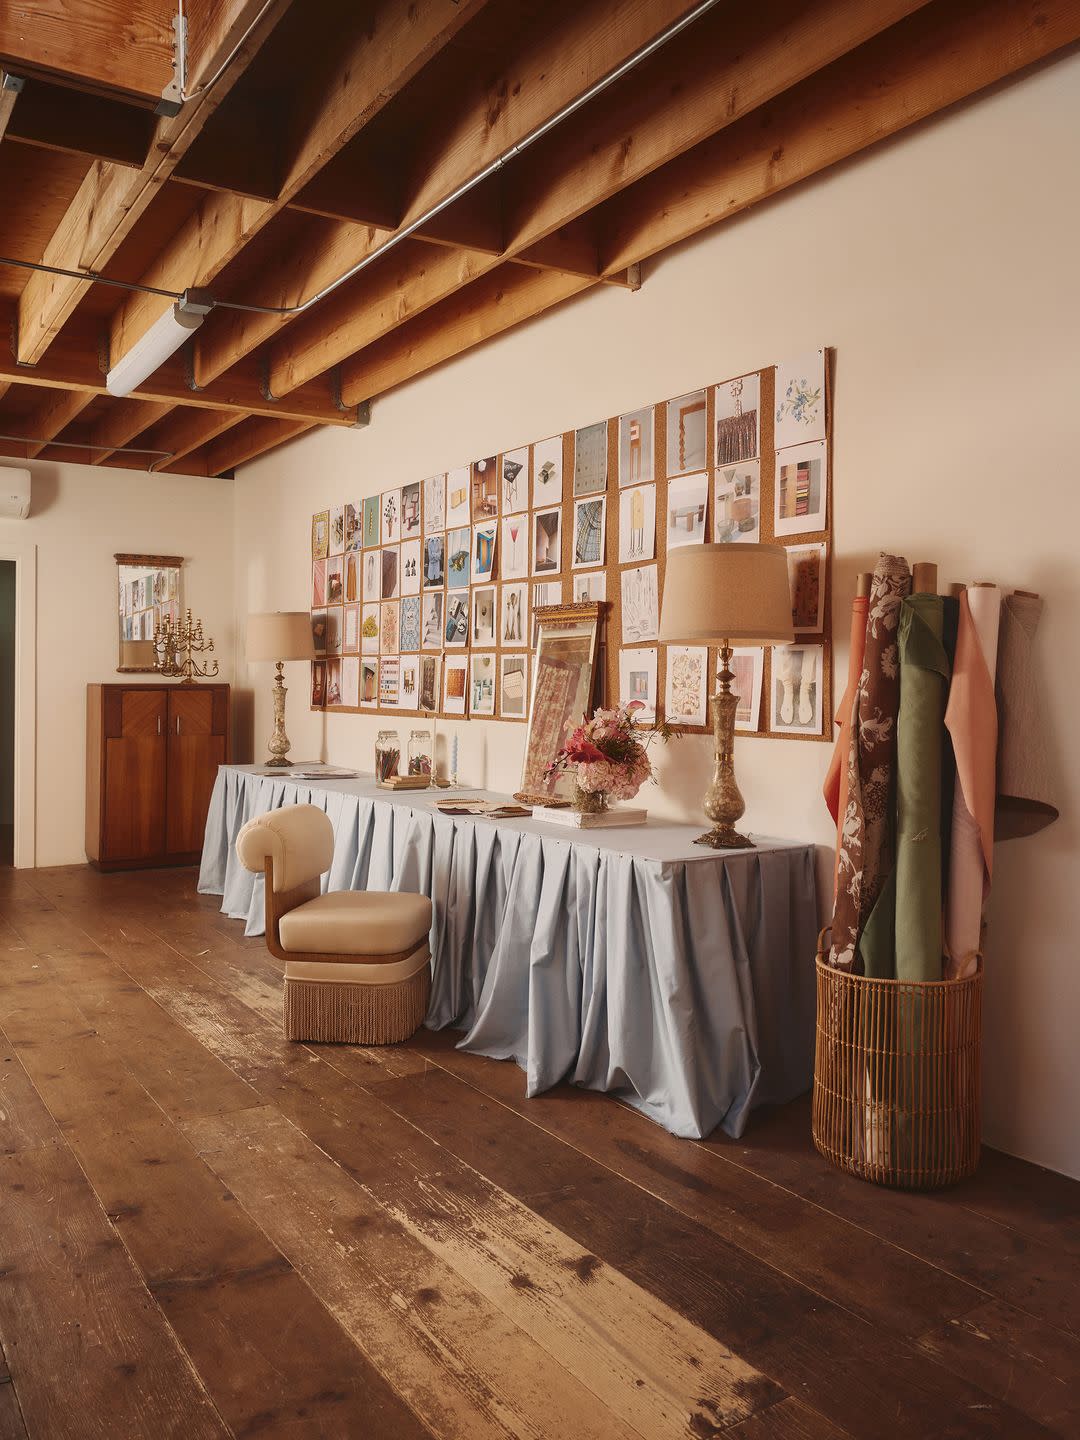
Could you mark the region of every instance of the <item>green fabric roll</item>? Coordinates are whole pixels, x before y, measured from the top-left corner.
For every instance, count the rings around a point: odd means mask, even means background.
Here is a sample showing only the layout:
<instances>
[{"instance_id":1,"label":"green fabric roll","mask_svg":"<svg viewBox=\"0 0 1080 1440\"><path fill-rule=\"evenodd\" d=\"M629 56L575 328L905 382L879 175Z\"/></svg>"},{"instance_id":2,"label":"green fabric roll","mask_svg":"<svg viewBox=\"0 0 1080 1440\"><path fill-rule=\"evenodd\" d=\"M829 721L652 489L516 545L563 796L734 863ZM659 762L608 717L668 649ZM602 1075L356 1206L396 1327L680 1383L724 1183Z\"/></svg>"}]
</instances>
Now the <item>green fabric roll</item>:
<instances>
[{"instance_id":1,"label":"green fabric roll","mask_svg":"<svg viewBox=\"0 0 1080 1440\"><path fill-rule=\"evenodd\" d=\"M950 667L943 642L944 610L942 596L918 593L903 600L898 635L901 695L897 731L897 851L895 917L895 974L899 980L931 981L943 978L941 843L941 811L944 722Z\"/></svg>"}]
</instances>

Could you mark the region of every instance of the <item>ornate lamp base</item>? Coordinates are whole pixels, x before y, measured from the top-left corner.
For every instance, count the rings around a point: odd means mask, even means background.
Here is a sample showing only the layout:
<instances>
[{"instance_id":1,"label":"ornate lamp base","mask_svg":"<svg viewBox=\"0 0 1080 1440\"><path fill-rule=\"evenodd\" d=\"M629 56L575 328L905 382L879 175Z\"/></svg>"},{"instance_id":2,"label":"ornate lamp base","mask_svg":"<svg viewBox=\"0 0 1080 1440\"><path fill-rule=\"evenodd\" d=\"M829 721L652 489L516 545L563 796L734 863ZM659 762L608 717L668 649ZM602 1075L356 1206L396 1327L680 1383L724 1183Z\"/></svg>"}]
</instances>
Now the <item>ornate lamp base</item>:
<instances>
[{"instance_id":1,"label":"ornate lamp base","mask_svg":"<svg viewBox=\"0 0 1080 1440\"><path fill-rule=\"evenodd\" d=\"M294 762L284 756L272 756L264 762L264 768L276 767L277 768L283 768L292 767Z\"/></svg>"},{"instance_id":2,"label":"ornate lamp base","mask_svg":"<svg viewBox=\"0 0 1080 1440\"><path fill-rule=\"evenodd\" d=\"M736 849L753 848L753 841L733 828L745 811L744 801L735 779L733 754L735 716L739 698L730 690L734 675L730 668L732 652L730 645L726 642L720 647L721 669L718 676L719 690L711 697L710 706L714 732L715 760L713 779L706 792L703 809L713 828L694 842L715 849Z\"/></svg>"},{"instance_id":3,"label":"ornate lamp base","mask_svg":"<svg viewBox=\"0 0 1080 1440\"><path fill-rule=\"evenodd\" d=\"M735 849L756 848L755 843L748 837L735 830L732 826L718 826L696 839L693 843L716 849Z\"/></svg>"},{"instance_id":4,"label":"ornate lamp base","mask_svg":"<svg viewBox=\"0 0 1080 1440\"><path fill-rule=\"evenodd\" d=\"M276 664L276 676L272 692L274 711L274 729L268 745L270 756L264 763L266 767L284 768L292 766L292 762L287 758L291 743L285 730L285 702L287 691L283 681L283 662L279 661Z\"/></svg>"}]
</instances>

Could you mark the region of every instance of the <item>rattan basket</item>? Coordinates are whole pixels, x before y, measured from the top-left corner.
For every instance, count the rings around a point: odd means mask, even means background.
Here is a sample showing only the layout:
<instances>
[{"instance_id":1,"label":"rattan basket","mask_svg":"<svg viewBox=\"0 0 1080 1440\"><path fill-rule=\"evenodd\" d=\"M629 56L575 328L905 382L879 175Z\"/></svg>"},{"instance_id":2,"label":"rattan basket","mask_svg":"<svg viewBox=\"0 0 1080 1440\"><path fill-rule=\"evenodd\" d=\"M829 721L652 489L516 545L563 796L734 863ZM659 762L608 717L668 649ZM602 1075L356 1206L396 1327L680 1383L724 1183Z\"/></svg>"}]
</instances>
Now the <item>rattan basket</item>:
<instances>
[{"instance_id":1,"label":"rattan basket","mask_svg":"<svg viewBox=\"0 0 1080 1440\"><path fill-rule=\"evenodd\" d=\"M816 1046L812 1127L815 1146L833 1165L869 1181L898 1188L927 1189L948 1185L974 1172L980 1154L981 969L970 979L924 983L870 979L834 969L825 964L828 931L823 931L818 950Z\"/></svg>"}]
</instances>

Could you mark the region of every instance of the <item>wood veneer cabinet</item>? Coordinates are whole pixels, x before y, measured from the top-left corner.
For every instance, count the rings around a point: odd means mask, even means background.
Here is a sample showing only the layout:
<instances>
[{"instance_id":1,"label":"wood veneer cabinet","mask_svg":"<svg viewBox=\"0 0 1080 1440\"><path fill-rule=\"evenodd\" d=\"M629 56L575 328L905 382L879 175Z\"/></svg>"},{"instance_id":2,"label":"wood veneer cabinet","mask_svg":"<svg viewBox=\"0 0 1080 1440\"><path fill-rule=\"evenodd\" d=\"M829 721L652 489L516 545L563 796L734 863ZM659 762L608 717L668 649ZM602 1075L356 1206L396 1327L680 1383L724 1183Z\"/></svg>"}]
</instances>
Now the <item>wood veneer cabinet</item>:
<instances>
[{"instance_id":1,"label":"wood veneer cabinet","mask_svg":"<svg viewBox=\"0 0 1080 1440\"><path fill-rule=\"evenodd\" d=\"M201 855L207 809L218 767L228 760L230 691L228 685L92 684L87 687L87 754L86 855L91 864L102 870L190 864Z\"/></svg>"}]
</instances>

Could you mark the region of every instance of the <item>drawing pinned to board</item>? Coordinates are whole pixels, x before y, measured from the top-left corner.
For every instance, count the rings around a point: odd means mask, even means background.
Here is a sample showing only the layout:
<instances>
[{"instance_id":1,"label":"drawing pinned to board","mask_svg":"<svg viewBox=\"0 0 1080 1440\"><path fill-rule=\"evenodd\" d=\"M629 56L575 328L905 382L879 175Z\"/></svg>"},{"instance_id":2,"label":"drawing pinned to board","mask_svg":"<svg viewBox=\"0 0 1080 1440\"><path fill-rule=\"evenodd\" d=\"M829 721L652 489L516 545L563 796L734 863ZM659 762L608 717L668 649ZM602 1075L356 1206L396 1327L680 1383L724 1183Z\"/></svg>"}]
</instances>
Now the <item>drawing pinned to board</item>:
<instances>
[{"instance_id":1,"label":"drawing pinned to board","mask_svg":"<svg viewBox=\"0 0 1080 1440\"><path fill-rule=\"evenodd\" d=\"M421 534L421 482L417 481L403 486L401 492L401 508L400 527L402 540L418 539Z\"/></svg>"},{"instance_id":2,"label":"drawing pinned to board","mask_svg":"<svg viewBox=\"0 0 1080 1440\"><path fill-rule=\"evenodd\" d=\"M622 490L619 496L619 563L624 564L653 559L655 555L656 513L656 484L648 484Z\"/></svg>"},{"instance_id":3,"label":"drawing pinned to board","mask_svg":"<svg viewBox=\"0 0 1080 1440\"><path fill-rule=\"evenodd\" d=\"M501 469L502 487L502 515L510 515L527 510L529 505L528 468L529 454L527 446L516 450L505 453L502 457Z\"/></svg>"},{"instance_id":4,"label":"drawing pinned to board","mask_svg":"<svg viewBox=\"0 0 1080 1440\"><path fill-rule=\"evenodd\" d=\"M400 592L402 596L419 594L421 578L421 542L418 538L403 542L400 548Z\"/></svg>"},{"instance_id":5,"label":"drawing pinned to board","mask_svg":"<svg viewBox=\"0 0 1080 1440\"><path fill-rule=\"evenodd\" d=\"M533 575L558 574L561 568L561 509L555 508L533 513Z\"/></svg>"},{"instance_id":6,"label":"drawing pinned to board","mask_svg":"<svg viewBox=\"0 0 1080 1440\"><path fill-rule=\"evenodd\" d=\"M606 490L608 474L608 422L603 421L575 430L575 463L573 493L577 496Z\"/></svg>"},{"instance_id":7,"label":"drawing pinned to board","mask_svg":"<svg viewBox=\"0 0 1080 1440\"><path fill-rule=\"evenodd\" d=\"M445 535L441 533L426 538L424 542L423 588L441 588L445 582Z\"/></svg>"},{"instance_id":8,"label":"drawing pinned to board","mask_svg":"<svg viewBox=\"0 0 1080 1440\"><path fill-rule=\"evenodd\" d=\"M572 603L593 603L606 601L606 572L602 571L587 573L578 573L572 577Z\"/></svg>"},{"instance_id":9,"label":"drawing pinned to board","mask_svg":"<svg viewBox=\"0 0 1080 1440\"><path fill-rule=\"evenodd\" d=\"M471 523L470 486L470 467L461 467L448 472L446 479L446 525L448 529L460 528Z\"/></svg>"},{"instance_id":10,"label":"drawing pinned to board","mask_svg":"<svg viewBox=\"0 0 1080 1440\"><path fill-rule=\"evenodd\" d=\"M380 651L384 654L396 654L400 649L400 634L399 601L384 601L381 606L380 613Z\"/></svg>"},{"instance_id":11,"label":"drawing pinned to board","mask_svg":"<svg viewBox=\"0 0 1080 1440\"><path fill-rule=\"evenodd\" d=\"M323 559L317 559L312 562L312 608L322 608L326 603L326 583L327 561Z\"/></svg>"},{"instance_id":12,"label":"drawing pinned to board","mask_svg":"<svg viewBox=\"0 0 1080 1440\"><path fill-rule=\"evenodd\" d=\"M404 598L400 603L400 621L399 644L402 652L413 652L419 650L421 634L421 598L417 595Z\"/></svg>"},{"instance_id":13,"label":"drawing pinned to board","mask_svg":"<svg viewBox=\"0 0 1080 1440\"><path fill-rule=\"evenodd\" d=\"M344 602L344 561L342 555L332 556L326 562L326 603L332 605L338 605Z\"/></svg>"},{"instance_id":14,"label":"drawing pinned to board","mask_svg":"<svg viewBox=\"0 0 1080 1440\"><path fill-rule=\"evenodd\" d=\"M572 568L588 568L603 564L605 556L606 501L604 497L593 497L574 500L574 540Z\"/></svg>"},{"instance_id":15,"label":"drawing pinned to board","mask_svg":"<svg viewBox=\"0 0 1080 1440\"><path fill-rule=\"evenodd\" d=\"M637 486L649 483L655 479L654 458L654 420L652 407L646 407L623 415L619 419L619 470L618 481L620 487Z\"/></svg>"},{"instance_id":16,"label":"drawing pinned to board","mask_svg":"<svg viewBox=\"0 0 1080 1440\"><path fill-rule=\"evenodd\" d=\"M363 552L362 581L362 599L366 602L381 599L382 571L381 551L377 548Z\"/></svg>"},{"instance_id":17,"label":"drawing pinned to board","mask_svg":"<svg viewBox=\"0 0 1080 1440\"><path fill-rule=\"evenodd\" d=\"M365 549L376 547L380 544L381 537L380 496L377 494L365 497L363 501L363 511L362 544Z\"/></svg>"},{"instance_id":18,"label":"drawing pinned to board","mask_svg":"<svg viewBox=\"0 0 1080 1440\"><path fill-rule=\"evenodd\" d=\"M790 448L776 454L774 532L777 537L822 531L826 525L827 497L827 447L823 441Z\"/></svg>"},{"instance_id":19,"label":"drawing pinned to board","mask_svg":"<svg viewBox=\"0 0 1080 1440\"><path fill-rule=\"evenodd\" d=\"M523 655L501 655L499 711L501 717L508 719L524 719L527 712L528 658Z\"/></svg>"},{"instance_id":20,"label":"drawing pinned to board","mask_svg":"<svg viewBox=\"0 0 1080 1440\"><path fill-rule=\"evenodd\" d=\"M345 537L344 506L335 506L330 508L329 541L329 556L343 555L345 548Z\"/></svg>"},{"instance_id":21,"label":"drawing pinned to board","mask_svg":"<svg viewBox=\"0 0 1080 1440\"><path fill-rule=\"evenodd\" d=\"M423 535L428 536L437 534L445 529L446 521L446 477L444 473L426 478L422 484L423 498Z\"/></svg>"},{"instance_id":22,"label":"drawing pinned to board","mask_svg":"<svg viewBox=\"0 0 1080 1440\"><path fill-rule=\"evenodd\" d=\"M734 466L759 456L759 443L760 376L755 372L722 383L714 387L715 423L715 462L718 467Z\"/></svg>"},{"instance_id":23,"label":"drawing pinned to board","mask_svg":"<svg viewBox=\"0 0 1080 1440\"><path fill-rule=\"evenodd\" d=\"M355 709L359 707L359 678L360 662L358 656L352 655L346 655L341 661L341 698L340 702L343 706Z\"/></svg>"},{"instance_id":24,"label":"drawing pinned to board","mask_svg":"<svg viewBox=\"0 0 1080 1440\"><path fill-rule=\"evenodd\" d=\"M760 728L761 697L763 680L764 652L761 647L737 647L733 649L730 668L734 676L730 686L737 697L735 720L735 729L745 733L757 733ZM717 688L719 688L719 666L717 672Z\"/></svg>"},{"instance_id":25,"label":"drawing pinned to board","mask_svg":"<svg viewBox=\"0 0 1080 1440\"><path fill-rule=\"evenodd\" d=\"M643 708L635 712L635 721L645 724L653 724L656 720L657 694L657 648L621 649L619 653L619 702L624 706L633 702L639 703Z\"/></svg>"},{"instance_id":26,"label":"drawing pinned to board","mask_svg":"<svg viewBox=\"0 0 1080 1440\"><path fill-rule=\"evenodd\" d=\"M538 508L561 503L563 492L563 437L559 435L532 445L533 459L533 507Z\"/></svg>"},{"instance_id":27,"label":"drawing pinned to board","mask_svg":"<svg viewBox=\"0 0 1080 1440\"><path fill-rule=\"evenodd\" d=\"M374 708L378 702L378 658L366 658L362 656L360 662L359 693L360 708Z\"/></svg>"},{"instance_id":28,"label":"drawing pinned to board","mask_svg":"<svg viewBox=\"0 0 1080 1440\"><path fill-rule=\"evenodd\" d=\"M825 543L813 543L806 545L787 547L786 553L791 594L793 629L796 635L816 634L822 632L824 617L826 550Z\"/></svg>"},{"instance_id":29,"label":"drawing pinned to board","mask_svg":"<svg viewBox=\"0 0 1080 1440\"><path fill-rule=\"evenodd\" d=\"M667 433L666 456L668 477L705 470L708 462L708 448L706 442L706 392L702 389L667 401Z\"/></svg>"},{"instance_id":30,"label":"drawing pinned to board","mask_svg":"<svg viewBox=\"0 0 1080 1440\"><path fill-rule=\"evenodd\" d=\"M714 543L758 543L760 536L760 466L757 460L718 469L714 481L713 537Z\"/></svg>"},{"instance_id":31,"label":"drawing pinned to board","mask_svg":"<svg viewBox=\"0 0 1080 1440\"><path fill-rule=\"evenodd\" d=\"M446 598L445 621L443 632L445 644L450 647L464 647L468 642L470 626L469 596L466 592L462 594L448 593Z\"/></svg>"},{"instance_id":32,"label":"drawing pinned to board","mask_svg":"<svg viewBox=\"0 0 1080 1440\"><path fill-rule=\"evenodd\" d=\"M527 513L505 516L501 523L500 573L503 579L518 579L527 578L529 574L529 555L530 547L529 518Z\"/></svg>"},{"instance_id":33,"label":"drawing pinned to board","mask_svg":"<svg viewBox=\"0 0 1080 1440\"><path fill-rule=\"evenodd\" d=\"M383 657L379 661L379 705L384 708L397 708L399 697L399 672L400 662L398 657Z\"/></svg>"},{"instance_id":34,"label":"drawing pinned to board","mask_svg":"<svg viewBox=\"0 0 1080 1440\"><path fill-rule=\"evenodd\" d=\"M670 724L702 726L706 723L708 655L707 647L691 647L668 645L666 655L666 685L665 718Z\"/></svg>"},{"instance_id":35,"label":"drawing pinned to board","mask_svg":"<svg viewBox=\"0 0 1080 1440\"><path fill-rule=\"evenodd\" d=\"M769 727L772 731L818 735L822 729L822 689L821 682L823 649L821 645L776 646L772 652L772 691L770 707Z\"/></svg>"},{"instance_id":36,"label":"drawing pinned to board","mask_svg":"<svg viewBox=\"0 0 1080 1440\"><path fill-rule=\"evenodd\" d=\"M470 583L471 565L471 528L464 527L447 533L447 557L446 568L448 589L466 589Z\"/></svg>"},{"instance_id":37,"label":"drawing pinned to board","mask_svg":"<svg viewBox=\"0 0 1080 1440\"><path fill-rule=\"evenodd\" d=\"M365 603L362 608L361 631L361 651L365 654L378 655L380 648L380 603Z\"/></svg>"},{"instance_id":38,"label":"drawing pinned to board","mask_svg":"<svg viewBox=\"0 0 1080 1440\"><path fill-rule=\"evenodd\" d=\"M402 655L400 663L399 676L399 705L402 709L413 710L418 709L419 673L419 658L414 656L406 656Z\"/></svg>"},{"instance_id":39,"label":"drawing pinned to board","mask_svg":"<svg viewBox=\"0 0 1080 1440\"><path fill-rule=\"evenodd\" d=\"M775 369L775 411L774 448L778 449L826 439L825 366L825 350L818 350L777 365Z\"/></svg>"},{"instance_id":40,"label":"drawing pinned to board","mask_svg":"<svg viewBox=\"0 0 1080 1440\"><path fill-rule=\"evenodd\" d=\"M400 593L400 547L395 545L384 548L379 552L382 566L381 573L381 598L385 600L396 599Z\"/></svg>"},{"instance_id":41,"label":"drawing pinned to board","mask_svg":"<svg viewBox=\"0 0 1080 1440\"><path fill-rule=\"evenodd\" d=\"M498 521L493 519L473 526L472 559L472 579L474 583L481 583L492 578L494 570Z\"/></svg>"},{"instance_id":42,"label":"drawing pinned to board","mask_svg":"<svg viewBox=\"0 0 1080 1440\"><path fill-rule=\"evenodd\" d=\"M349 604L344 607L343 622L342 651L347 654L356 654L359 649L359 606L355 604Z\"/></svg>"},{"instance_id":43,"label":"drawing pinned to board","mask_svg":"<svg viewBox=\"0 0 1080 1440\"><path fill-rule=\"evenodd\" d=\"M381 499L381 536L383 545L398 542L400 538L401 526L401 493L400 489L383 492Z\"/></svg>"},{"instance_id":44,"label":"drawing pinned to board","mask_svg":"<svg viewBox=\"0 0 1080 1440\"><path fill-rule=\"evenodd\" d=\"M500 481L497 457L493 456L474 461L471 470L471 517L474 522L490 520L498 514Z\"/></svg>"},{"instance_id":45,"label":"drawing pinned to board","mask_svg":"<svg viewBox=\"0 0 1080 1440\"><path fill-rule=\"evenodd\" d=\"M528 631L527 615L528 611L528 587L526 582L515 584L504 584L501 588L501 612L499 634L499 642L502 647L511 648L523 647L527 643Z\"/></svg>"},{"instance_id":46,"label":"drawing pinned to board","mask_svg":"<svg viewBox=\"0 0 1080 1440\"><path fill-rule=\"evenodd\" d=\"M471 669L470 714L492 716L495 711L495 687L497 668L497 658L494 652L480 653L473 652L470 657Z\"/></svg>"},{"instance_id":47,"label":"drawing pinned to board","mask_svg":"<svg viewBox=\"0 0 1080 1440\"><path fill-rule=\"evenodd\" d=\"M561 580L552 581L534 584L532 602L534 608L563 604L563 584Z\"/></svg>"},{"instance_id":48,"label":"drawing pinned to board","mask_svg":"<svg viewBox=\"0 0 1080 1440\"><path fill-rule=\"evenodd\" d=\"M311 548L312 560L324 559L328 556L329 538L329 511L323 511L313 515L312 520Z\"/></svg>"},{"instance_id":49,"label":"drawing pinned to board","mask_svg":"<svg viewBox=\"0 0 1080 1440\"><path fill-rule=\"evenodd\" d=\"M667 516L666 539L668 551L687 545L703 543L705 538L705 524L708 494L708 475L703 473L676 478L669 482L667 491L666 512Z\"/></svg>"},{"instance_id":50,"label":"drawing pinned to board","mask_svg":"<svg viewBox=\"0 0 1080 1440\"><path fill-rule=\"evenodd\" d=\"M444 683L444 691L443 708L446 713L452 715L465 715L467 698L468 656L446 656L443 663Z\"/></svg>"},{"instance_id":51,"label":"drawing pinned to board","mask_svg":"<svg viewBox=\"0 0 1080 1440\"><path fill-rule=\"evenodd\" d=\"M659 613L658 600L657 566L652 564L621 571L622 631L622 641L625 646L657 638Z\"/></svg>"},{"instance_id":52,"label":"drawing pinned to board","mask_svg":"<svg viewBox=\"0 0 1080 1440\"><path fill-rule=\"evenodd\" d=\"M344 508L344 538L346 552L359 551L362 546L362 502L358 505L347 503Z\"/></svg>"},{"instance_id":53,"label":"drawing pinned to board","mask_svg":"<svg viewBox=\"0 0 1080 1440\"><path fill-rule=\"evenodd\" d=\"M361 599L361 583L360 574L361 552L357 551L350 551L344 557L344 598L346 603L351 603Z\"/></svg>"},{"instance_id":54,"label":"drawing pinned to board","mask_svg":"<svg viewBox=\"0 0 1080 1440\"><path fill-rule=\"evenodd\" d=\"M422 597L422 649L441 649L443 644L442 624L444 597L441 590L431 593L425 593Z\"/></svg>"}]
</instances>

